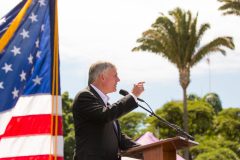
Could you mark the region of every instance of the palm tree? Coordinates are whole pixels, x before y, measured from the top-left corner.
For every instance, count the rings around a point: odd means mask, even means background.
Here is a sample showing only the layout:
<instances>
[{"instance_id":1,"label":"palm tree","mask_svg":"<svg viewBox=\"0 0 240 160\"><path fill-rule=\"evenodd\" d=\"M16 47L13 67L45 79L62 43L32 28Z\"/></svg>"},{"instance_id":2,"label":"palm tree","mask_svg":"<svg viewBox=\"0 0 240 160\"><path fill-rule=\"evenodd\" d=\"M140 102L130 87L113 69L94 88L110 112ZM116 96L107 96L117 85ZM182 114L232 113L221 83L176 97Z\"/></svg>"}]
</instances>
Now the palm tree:
<instances>
[{"instance_id":1,"label":"palm tree","mask_svg":"<svg viewBox=\"0 0 240 160\"><path fill-rule=\"evenodd\" d=\"M168 12L171 17L168 17L163 14L159 17L157 19L150 29L144 32L141 38L137 39L137 43L140 45L134 48L133 47L133 51L148 51L160 55L165 58L166 58L178 68L179 74L179 78L180 84L183 90L183 122L184 130L188 133L188 123L187 100L187 88L190 82L190 68L197 64L199 62L208 54L216 52L219 52L225 55L225 50L221 47L226 47L234 50L234 45L232 37L218 37L215 39L200 47L199 48L200 41L206 30L210 28L210 25L206 23L200 26L199 30L197 30L197 16L193 19L190 11L185 12L185 11L178 8ZM185 152L185 158L188 159L188 153Z\"/></svg>"},{"instance_id":2,"label":"palm tree","mask_svg":"<svg viewBox=\"0 0 240 160\"><path fill-rule=\"evenodd\" d=\"M223 13L223 15L235 15L240 16L240 0L218 0L218 1L223 3L223 4L220 8L219 6L219 10L225 11Z\"/></svg>"}]
</instances>

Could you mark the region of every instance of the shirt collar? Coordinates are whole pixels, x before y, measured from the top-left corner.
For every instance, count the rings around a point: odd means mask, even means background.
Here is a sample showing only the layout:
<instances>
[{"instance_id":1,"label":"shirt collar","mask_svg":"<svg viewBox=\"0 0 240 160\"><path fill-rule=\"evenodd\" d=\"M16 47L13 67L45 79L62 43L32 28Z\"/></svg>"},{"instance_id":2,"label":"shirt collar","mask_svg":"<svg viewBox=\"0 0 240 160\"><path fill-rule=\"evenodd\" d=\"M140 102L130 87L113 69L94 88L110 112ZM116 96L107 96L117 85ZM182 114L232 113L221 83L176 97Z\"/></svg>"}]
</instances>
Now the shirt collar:
<instances>
[{"instance_id":1,"label":"shirt collar","mask_svg":"<svg viewBox=\"0 0 240 160\"><path fill-rule=\"evenodd\" d=\"M99 95L102 99L106 106L107 106L107 104L110 98L100 90L95 86L93 84L89 84L92 86L90 87L94 87L93 88Z\"/></svg>"}]
</instances>

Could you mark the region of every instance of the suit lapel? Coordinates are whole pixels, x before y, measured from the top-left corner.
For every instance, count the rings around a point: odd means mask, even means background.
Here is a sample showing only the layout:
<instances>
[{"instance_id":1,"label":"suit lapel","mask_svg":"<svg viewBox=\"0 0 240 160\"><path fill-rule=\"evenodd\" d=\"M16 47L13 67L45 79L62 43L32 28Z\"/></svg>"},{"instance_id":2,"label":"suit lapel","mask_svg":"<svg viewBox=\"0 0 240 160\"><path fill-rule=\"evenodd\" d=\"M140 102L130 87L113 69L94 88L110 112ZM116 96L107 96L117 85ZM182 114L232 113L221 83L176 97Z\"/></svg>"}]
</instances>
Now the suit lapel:
<instances>
[{"instance_id":1,"label":"suit lapel","mask_svg":"<svg viewBox=\"0 0 240 160\"><path fill-rule=\"evenodd\" d=\"M91 93L92 93L100 100L101 104L105 106L105 104L101 97L100 96L95 90L94 88L89 85L87 88Z\"/></svg>"}]
</instances>

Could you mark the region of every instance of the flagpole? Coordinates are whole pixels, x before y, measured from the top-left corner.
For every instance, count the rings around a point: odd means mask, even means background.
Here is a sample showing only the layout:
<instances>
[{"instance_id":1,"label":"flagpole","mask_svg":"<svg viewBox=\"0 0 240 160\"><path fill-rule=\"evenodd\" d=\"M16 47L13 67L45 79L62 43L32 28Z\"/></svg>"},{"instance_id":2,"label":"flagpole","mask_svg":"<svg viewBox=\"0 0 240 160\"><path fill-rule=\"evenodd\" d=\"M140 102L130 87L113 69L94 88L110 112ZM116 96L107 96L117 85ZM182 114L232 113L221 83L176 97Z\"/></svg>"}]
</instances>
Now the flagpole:
<instances>
[{"instance_id":1,"label":"flagpole","mask_svg":"<svg viewBox=\"0 0 240 160\"><path fill-rule=\"evenodd\" d=\"M55 0L55 16L54 21L55 19L54 28L54 51L56 67L56 114L57 112L55 119L55 135L56 133L55 140L55 160L57 160L57 155L58 139L58 119L59 121L58 116L58 99L59 87L58 83L59 85L59 60L57 59L59 59L58 55L59 57L58 42L58 5L57 0Z\"/></svg>"},{"instance_id":2,"label":"flagpole","mask_svg":"<svg viewBox=\"0 0 240 160\"><path fill-rule=\"evenodd\" d=\"M0 39L0 55L2 51L11 39L21 22L25 14L29 7L32 2L32 0L28 0L25 4L21 11L20 11L16 17L13 21L12 23L4 34Z\"/></svg>"},{"instance_id":3,"label":"flagpole","mask_svg":"<svg viewBox=\"0 0 240 160\"><path fill-rule=\"evenodd\" d=\"M53 154L54 160L57 160L57 154L58 136L58 102L59 84L58 86L59 80L59 76L58 71L59 71L58 50L58 13L57 0L55 0L54 13L54 38L53 59L53 68L52 73L53 71L52 84L52 106L51 125L51 132L52 138L54 135L54 140L51 138L53 140ZM49 160L53 159L50 153L49 157ZM51 144L50 152L51 153L52 153L52 146ZM55 116L54 114L55 112Z\"/></svg>"}]
</instances>

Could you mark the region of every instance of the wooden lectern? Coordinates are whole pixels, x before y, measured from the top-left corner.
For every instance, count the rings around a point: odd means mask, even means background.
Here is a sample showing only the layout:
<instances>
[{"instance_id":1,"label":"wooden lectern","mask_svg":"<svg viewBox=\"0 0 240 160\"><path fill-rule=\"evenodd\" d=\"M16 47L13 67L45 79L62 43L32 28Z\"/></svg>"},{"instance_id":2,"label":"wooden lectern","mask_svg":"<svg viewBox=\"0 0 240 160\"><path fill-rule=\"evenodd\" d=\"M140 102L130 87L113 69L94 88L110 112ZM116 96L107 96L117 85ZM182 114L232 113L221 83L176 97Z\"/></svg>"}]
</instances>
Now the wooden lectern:
<instances>
[{"instance_id":1,"label":"wooden lectern","mask_svg":"<svg viewBox=\"0 0 240 160\"><path fill-rule=\"evenodd\" d=\"M196 145L198 145L198 143L194 141L181 137L178 136L178 137L169 138L161 140L157 142L146 145L135 147L128 150L122 154L122 156L136 158L146 160L176 160L176 151L184 148L189 147Z\"/></svg>"}]
</instances>

